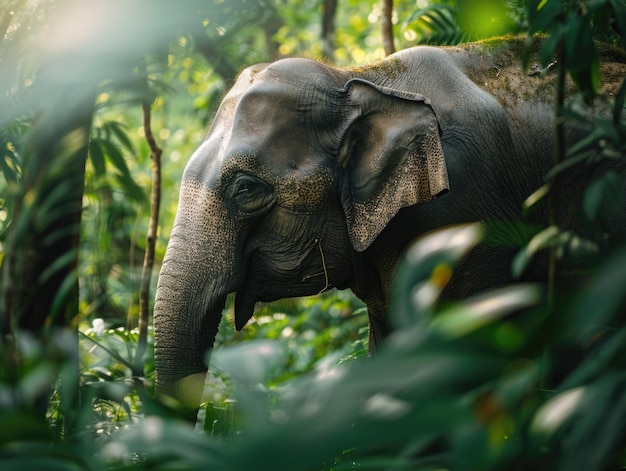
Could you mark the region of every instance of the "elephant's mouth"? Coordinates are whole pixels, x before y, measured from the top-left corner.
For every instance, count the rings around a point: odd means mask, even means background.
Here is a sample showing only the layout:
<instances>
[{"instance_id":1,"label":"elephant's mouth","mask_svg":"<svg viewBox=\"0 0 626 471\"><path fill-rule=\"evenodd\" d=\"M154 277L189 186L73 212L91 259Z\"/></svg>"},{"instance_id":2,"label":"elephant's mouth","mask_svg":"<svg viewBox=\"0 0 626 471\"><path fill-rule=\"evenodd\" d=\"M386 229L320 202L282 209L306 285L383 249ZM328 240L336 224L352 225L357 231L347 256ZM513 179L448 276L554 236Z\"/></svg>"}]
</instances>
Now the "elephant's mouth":
<instances>
[{"instance_id":1,"label":"elephant's mouth","mask_svg":"<svg viewBox=\"0 0 626 471\"><path fill-rule=\"evenodd\" d=\"M236 292L234 307L235 328L240 331L253 315L255 305L257 301L269 302L284 298L314 295L323 292L336 286L338 264L333 261L333 257L328 257L323 251L319 243L316 239L301 258L297 264L292 264L290 269L280 270L276 268L277 264L267 263L262 255L255 253L250 257L247 273L244 277L244 283Z\"/></svg>"}]
</instances>

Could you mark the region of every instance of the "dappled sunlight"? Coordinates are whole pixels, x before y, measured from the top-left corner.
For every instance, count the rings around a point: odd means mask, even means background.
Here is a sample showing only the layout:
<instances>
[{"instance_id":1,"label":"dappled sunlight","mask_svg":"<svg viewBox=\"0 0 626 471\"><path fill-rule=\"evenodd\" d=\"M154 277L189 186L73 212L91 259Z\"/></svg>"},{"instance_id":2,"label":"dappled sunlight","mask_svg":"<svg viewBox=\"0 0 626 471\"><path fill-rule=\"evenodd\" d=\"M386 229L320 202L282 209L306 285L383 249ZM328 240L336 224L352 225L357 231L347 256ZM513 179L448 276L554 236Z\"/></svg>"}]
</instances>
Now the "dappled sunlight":
<instances>
[{"instance_id":1,"label":"dappled sunlight","mask_svg":"<svg viewBox=\"0 0 626 471\"><path fill-rule=\"evenodd\" d=\"M364 402L363 411L364 415L385 420L395 420L409 413L413 407L411 403L397 399L388 394L380 393L370 397Z\"/></svg>"},{"instance_id":2,"label":"dappled sunlight","mask_svg":"<svg viewBox=\"0 0 626 471\"><path fill-rule=\"evenodd\" d=\"M49 28L44 37L41 38L41 47L45 54L56 56L67 53L69 51L81 49L90 49L100 41L105 41L107 36L113 32L112 25L115 29L127 26L117 21L111 21L111 7L107 6L107 2L94 2L72 1L65 2L59 7ZM99 52L95 49L94 54Z\"/></svg>"}]
</instances>

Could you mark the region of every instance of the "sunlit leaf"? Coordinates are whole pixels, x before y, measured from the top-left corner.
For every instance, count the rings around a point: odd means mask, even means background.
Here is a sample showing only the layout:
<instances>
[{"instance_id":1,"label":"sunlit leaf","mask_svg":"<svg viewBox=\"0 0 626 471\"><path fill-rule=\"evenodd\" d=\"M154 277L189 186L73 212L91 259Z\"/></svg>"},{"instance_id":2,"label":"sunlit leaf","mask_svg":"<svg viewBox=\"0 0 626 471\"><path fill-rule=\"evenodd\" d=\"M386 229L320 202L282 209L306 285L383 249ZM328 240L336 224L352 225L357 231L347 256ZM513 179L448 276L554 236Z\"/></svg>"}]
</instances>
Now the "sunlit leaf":
<instances>
[{"instance_id":1,"label":"sunlit leaf","mask_svg":"<svg viewBox=\"0 0 626 471\"><path fill-rule=\"evenodd\" d=\"M89 157L94 168L96 175L99 176L105 175L106 167L104 156L102 149L98 140L91 139L89 143Z\"/></svg>"},{"instance_id":2,"label":"sunlit leaf","mask_svg":"<svg viewBox=\"0 0 626 471\"><path fill-rule=\"evenodd\" d=\"M424 43L434 45L452 45L457 44L463 41L466 34L458 24L456 12L454 8L448 5L442 4L433 4L411 13L404 22L403 26L403 30L408 30L415 31L418 43Z\"/></svg>"},{"instance_id":3,"label":"sunlit leaf","mask_svg":"<svg viewBox=\"0 0 626 471\"><path fill-rule=\"evenodd\" d=\"M431 321L431 327L446 336L453 337L461 337L498 320L513 312L526 308L537 305L542 298L542 289L537 285L512 285L512 286L488 292L484 294L475 296L440 314Z\"/></svg>"},{"instance_id":4,"label":"sunlit leaf","mask_svg":"<svg viewBox=\"0 0 626 471\"><path fill-rule=\"evenodd\" d=\"M550 184L545 184L532 193L523 203L523 209L525 212L527 214L533 210L538 204L545 200L545 199L549 194L551 186Z\"/></svg>"},{"instance_id":5,"label":"sunlit leaf","mask_svg":"<svg viewBox=\"0 0 626 471\"><path fill-rule=\"evenodd\" d=\"M411 326L416 322L424 321L428 312L437 302L439 295L450 279L454 272L454 267L458 261L480 242L484 235L484 227L480 224L465 224L451 227L433 232L416 241L408 250L404 260L398 269L394 284L394 296L395 302L392 312L392 320L396 328Z\"/></svg>"},{"instance_id":6,"label":"sunlit leaf","mask_svg":"<svg viewBox=\"0 0 626 471\"><path fill-rule=\"evenodd\" d=\"M553 225L535 235L527 245L518 252L513 261L512 266L512 270L513 276L517 278L521 277L524 272L533 259L537 252L545 248L550 247L553 242L559 234L559 229Z\"/></svg>"},{"instance_id":7,"label":"sunlit leaf","mask_svg":"<svg viewBox=\"0 0 626 471\"><path fill-rule=\"evenodd\" d=\"M558 395L544 404L537 413L532 424L532 429L535 434L544 438L544 440L550 438L567 423L572 421L576 415L581 413L583 406L590 398L586 388L581 387L572 389Z\"/></svg>"},{"instance_id":8,"label":"sunlit leaf","mask_svg":"<svg viewBox=\"0 0 626 471\"><path fill-rule=\"evenodd\" d=\"M624 424L626 420L626 396L623 391L626 386L626 375L623 371L609 374L585 389L584 397L580 399L580 407L584 407L586 401L590 401L592 406L581 410L575 422L562 441L563 450L560 456L560 470L577 469L606 469L612 467L615 461L612 457L623 453L624 439Z\"/></svg>"}]
</instances>

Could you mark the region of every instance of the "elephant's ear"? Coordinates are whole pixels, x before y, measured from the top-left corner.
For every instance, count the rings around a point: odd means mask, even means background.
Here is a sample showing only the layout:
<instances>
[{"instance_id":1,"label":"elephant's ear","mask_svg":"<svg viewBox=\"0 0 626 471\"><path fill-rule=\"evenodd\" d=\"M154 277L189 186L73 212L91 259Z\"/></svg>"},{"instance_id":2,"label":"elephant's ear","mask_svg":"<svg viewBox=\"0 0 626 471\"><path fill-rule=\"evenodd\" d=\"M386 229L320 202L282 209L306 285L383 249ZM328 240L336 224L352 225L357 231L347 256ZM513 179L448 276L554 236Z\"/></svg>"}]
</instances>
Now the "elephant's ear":
<instances>
[{"instance_id":1,"label":"elephant's ear","mask_svg":"<svg viewBox=\"0 0 626 471\"><path fill-rule=\"evenodd\" d=\"M420 95L394 90L376 85L361 79L353 79L345 85L351 111L339 156L339 162L344 171L341 192L341 198L353 247L358 251L363 251L369 246L401 208L427 201L448 190L448 177L439 136L439 127L435 114L427 99Z\"/></svg>"}]
</instances>

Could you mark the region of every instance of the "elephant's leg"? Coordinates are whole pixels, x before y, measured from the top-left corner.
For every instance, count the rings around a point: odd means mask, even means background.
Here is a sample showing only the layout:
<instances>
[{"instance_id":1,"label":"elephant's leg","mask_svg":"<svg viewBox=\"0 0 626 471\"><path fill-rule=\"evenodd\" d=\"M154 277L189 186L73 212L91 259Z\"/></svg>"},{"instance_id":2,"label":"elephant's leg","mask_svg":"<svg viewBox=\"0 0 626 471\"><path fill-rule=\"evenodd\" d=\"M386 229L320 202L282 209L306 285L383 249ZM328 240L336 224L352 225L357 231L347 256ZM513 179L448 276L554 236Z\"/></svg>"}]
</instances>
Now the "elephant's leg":
<instances>
[{"instance_id":1,"label":"elephant's leg","mask_svg":"<svg viewBox=\"0 0 626 471\"><path fill-rule=\"evenodd\" d=\"M372 250L355 264L355 271L358 275L352 290L367 306L369 319L369 353L375 353L380 347L385 338L391 333L391 324L389 320L389 310L391 303L393 277L400 257L398 249L393 249L383 241L382 243L375 242Z\"/></svg>"},{"instance_id":2,"label":"elephant's leg","mask_svg":"<svg viewBox=\"0 0 626 471\"><path fill-rule=\"evenodd\" d=\"M381 286L377 283L372 283L370 278L370 283L364 284L356 284L350 288L355 295L365 303L368 309L369 325L369 352L374 353L380 348L382 341L391 333L390 324L388 320L388 305L387 298L384 293Z\"/></svg>"}]
</instances>

